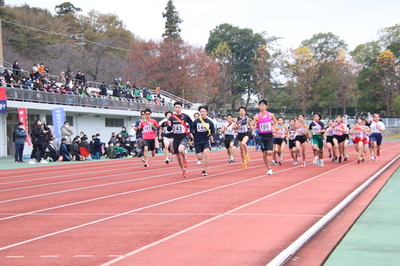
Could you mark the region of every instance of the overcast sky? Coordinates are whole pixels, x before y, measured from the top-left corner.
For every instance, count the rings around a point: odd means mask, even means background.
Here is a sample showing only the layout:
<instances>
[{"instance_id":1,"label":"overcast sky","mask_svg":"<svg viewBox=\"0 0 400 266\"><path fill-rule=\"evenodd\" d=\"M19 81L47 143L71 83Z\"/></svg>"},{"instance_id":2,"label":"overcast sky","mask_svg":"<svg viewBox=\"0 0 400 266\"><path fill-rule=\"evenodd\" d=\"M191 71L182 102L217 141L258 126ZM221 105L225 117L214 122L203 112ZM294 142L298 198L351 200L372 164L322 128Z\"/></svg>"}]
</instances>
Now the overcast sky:
<instances>
[{"instance_id":1,"label":"overcast sky","mask_svg":"<svg viewBox=\"0 0 400 266\"><path fill-rule=\"evenodd\" d=\"M182 31L180 36L190 44L204 46L207 42L211 30L223 23L228 23L241 28L251 28L255 32L266 32L268 36L277 36L283 38L278 43L284 49L298 47L302 40L311 38L313 34L331 32L338 36L348 44L350 50L354 49L357 45L377 39L377 30L400 24L400 1L390 0L285 0L278 1L266 0L202 0L198 1L190 0L174 0L174 4L183 22L180 26ZM168 0L86 0L82 1L70 0L5 0L6 5L20 5L25 3L33 7L45 8L54 13L55 6L67 1L82 9L84 14L93 9L102 13L114 13L125 23L126 27L136 35L144 39L160 40L164 29L165 20L162 16Z\"/></svg>"}]
</instances>

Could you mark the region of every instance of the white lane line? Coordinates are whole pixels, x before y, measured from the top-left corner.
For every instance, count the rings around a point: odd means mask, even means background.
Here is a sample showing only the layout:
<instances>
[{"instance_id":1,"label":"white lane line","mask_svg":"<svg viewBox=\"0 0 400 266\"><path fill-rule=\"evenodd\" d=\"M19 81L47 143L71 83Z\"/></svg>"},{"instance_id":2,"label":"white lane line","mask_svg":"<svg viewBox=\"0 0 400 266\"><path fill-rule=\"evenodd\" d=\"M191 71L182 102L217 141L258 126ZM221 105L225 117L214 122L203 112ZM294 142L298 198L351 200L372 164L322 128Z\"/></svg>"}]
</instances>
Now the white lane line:
<instances>
[{"instance_id":1,"label":"white lane line","mask_svg":"<svg viewBox=\"0 0 400 266\"><path fill-rule=\"evenodd\" d=\"M20 242L6 246L0 248L0 251L28 243L46 238L52 236L84 227L102 222L130 214L136 212L173 202L188 198L194 196L199 195L213 191L228 187L255 180L261 178L266 178L266 174L261 176L259 176L244 180L209 189L172 199L146 206L136 209L115 215L107 217L90 222L72 227L61 230L51 233L30 239ZM288 171L290 169L285 169L280 172ZM170 184L172 183L164 185L165 186L172 185ZM187 181L179 181L182 182L189 182ZM199 179L192 179L197 181ZM223 174L229 173L228 171ZM230 171L233 172L235 171ZM144 190L146 189L141 189ZM5 219L7 218L2 218Z\"/></svg>"},{"instance_id":2,"label":"white lane line","mask_svg":"<svg viewBox=\"0 0 400 266\"><path fill-rule=\"evenodd\" d=\"M93 257L93 255L76 255L73 257L80 258L86 258Z\"/></svg>"},{"instance_id":3,"label":"white lane line","mask_svg":"<svg viewBox=\"0 0 400 266\"><path fill-rule=\"evenodd\" d=\"M265 175L261 175L248 179L205 190L194 193L176 198L157 203L122 213L90 222L72 227L68 228L44 235L37 237L13 244L6 246L0 248L0 251L25 244L70 231L116 218L147 209L158 206L188 198L224 188L248 182L258 179L268 177ZM335 171L339 168L342 168L350 164L347 164L331 170L320 174L316 176L303 181L273 193L247 204L241 206L233 210L217 216L219 218L245 207L285 191L315 179L328 173ZM217 218L212 218L201 223L197 226L191 227L180 232L187 232L191 228L195 228L203 224L205 224L216 219ZM156 244L160 243L161 240L146 246L139 250L145 249ZM178 233L171 235L171 237L166 238L162 242L180 234L179 232ZM290 170L293 168L289 168L276 172L285 172ZM226 174L230 172L223 172ZM192 180L198 180L198 178ZM231 172L238 171L236 170Z\"/></svg>"},{"instance_id":4,"label":"white lane line","mask_svg":"<svg viewBox=\"0 0 400 266\"><path fill-rule=\"evenodd\" d=\"M170 186L187 182L196 182L194 181L210 178L214 176L230 173L233 173L244 170L241 170L236 169L228 172L224 172L220 174L209 175L205 177L200 177L192 179L186 179L179 181L174 182L150 187L143 188L135 190L123 192L115 194L100 197L71 203L66 204L47 208L39 210L29 212L16 215L2 218L0 218L0 221L6 220L23 216L27 215L31 215L37 213L61 208L68 207L76 205L95 201L100 200L116 197L148 190L158 188ZM147 177L142 179L148 179L158 177L156 176L152 177ZM256 166L255 168L260 167L264 167L262 166ZM164 175L159 175L162 176Z\"/></svg>"},{"instance_id":5,"label":"white lane line","mask_svg":"<svg viewBox=\"0 0 400 266\"><path fill-rule=\"evenodd\" d=\"M243 205L219 215L209 219L187 228L157 241L130 252L119 258L117 258L101 265L102 266L108 266L113 264L133 255L164 242L204 225L209 223L222 217L225 217L230 214L237 211L274 196L291 189L311 181L331 172L337 171L338 168L342 168L349 164L347 164L320 174L311 178L307 179L293 185L280 190ZM265 175L254 178L266 177ZM281 171L286 171L286 169Z\"/></svg>"},{"instance_id":6,"label":"white lane line","mask_svg":"<svg viewBox=\"0 0 400 266\"><path fill-rule=\"evenodd\" d=\"M5 256L5 258L15 259L16 258L23 258L26 256L21 255L19 256Z\"/></svg>"},{"instance_id":7,"label":"white lane line","mask_svg":"<svg viewBox=\"0 0 400 266\"><path fill-rule=\"evenodd\" d=\"M42 255L39 257L44 258L57 258L60 256L58 255Z\"/></svg>"},{"instance_id":8,"label":"white lane line","mask_svg":"<svg viewBox=\"0 0 400 266\"><path fill-rule=\"evenodd\" d=\"M79 190L88 189L106 186L120 184L125 183L134 182L166 176L170 175L181 174L180 172L173 172L171 173L163 174L154 176L150 176L137 179L133 179L125 180L109 183L100 184L91 186L75 188L73 189L58 191L41 194L34 195L18 198L11 199L0 201L0 204L15 201L28 199L32 198L45 196L63 193L71 192ZM92 180L90 179L86 179L82 180L74 180L55 183L54 184L60 184L74 182L79 182L88 180ZM32 188L45 186L52 185L52 184L42 184L40 185L33 186L27 187L22 187L28 189ZM105 177L125 176L128 174L126 173L122 173L118 174L113 174L109 176ZM0 192L9 191L13 191L23 189L21 188L12 188L14 189L9 189L1 191ZM224 165L220 165L215 167L215 168L220 167L224 167ZM103 178L104 178L104 176L102 177L97 177L92 179ZM136 174L140 174L137 171Z\"/></svg>"}]
</instances>

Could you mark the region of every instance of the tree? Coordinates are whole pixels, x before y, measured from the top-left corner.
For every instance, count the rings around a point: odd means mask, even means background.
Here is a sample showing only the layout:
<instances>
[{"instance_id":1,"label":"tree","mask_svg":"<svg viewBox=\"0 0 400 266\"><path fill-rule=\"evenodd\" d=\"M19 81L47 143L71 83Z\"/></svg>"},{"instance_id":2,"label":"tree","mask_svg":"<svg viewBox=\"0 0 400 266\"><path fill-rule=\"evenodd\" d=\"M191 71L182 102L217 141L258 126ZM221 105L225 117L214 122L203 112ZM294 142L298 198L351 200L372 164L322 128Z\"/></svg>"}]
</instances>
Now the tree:
<instances>
[{"instance_id":1,"label":"tree","mask_svg":"<svg viewBox=\"0 0 400 266\"><path fill-rule=\"evenodd\" d=\"M255 64L253 59L257 51L257 48L262 45L266 45L267 41L261 33L253 33L253 30L248 28L242 29L226 23L218 26L212 30L205 48L208 54L211 54L221 42L226 42L233 55L232 57L231 80L230 89L231 87L230 100L233 110L235 107L236 103L241 101L242 97L247 95L246 106L254 92L254 68Z\"/></svg>"},{"instance_id":2,"label":"tree","mask_svg":"<svg viewBox=\"0 0 400 266\"><path fill-rule=\"evenodd\" d=\"M341 49L347 49L347 44L336 35L330 32L326 33L322 33L314 34L311 39L307 39L301 42L301 46L309 48L310 52L313 56L317 62L321 63L322 62L331 61L335 60L338 53Z\"/></svg>"},{"instance_id":3,"label":"tree","mask_svg":"<svg viewBox=\"0 0 400 266\"><path fill-rule=\"evenodd\" d=\"M267 93L271 86L271 73L273 66L271 61L272 57L266 45L261 45L257 50L255 57L253 59L255 62L255 77L256 89L255 89L260 96L261 99L266 99Z\"/></svg>"},{"instance_id":4,"label":"tree","mask_svg":"<svg viewBox=\"0 0 400 266\"><path fill-rule=\"evenodd\" d=\"M81 12L82 10L81 8L77 7L75 7L72 3L68 2L63 2L62 4L58 5L55 8L55 12L56 10L57 15L62 16L69 13Z\"/></svg>"},{"instance_id":5,"label":"tree","mask_svg":"<svg viewBox=\"0 0 400 266\"><path fill-rule=\"evenodd\" d=\"M186 44L179 40L168 39L161 42L157 42L151 41L147 42L141 41L134 42L131 48L131 52L128 59L127 76L143 86L155 87L159 87L164 90L191 101L206 103L212 100L216 91L217 80L219 73L217 64L212 57L205 54L203 50Z\"/></svg>"},{"instance_id":6,"label":"tree","mask_svg":"<svg viewBox=\"0 0 400 266\"><path fill-rule=\"evenodd\" d=\"M391 50L395 57L399 58L400 56L400 24L396 24L395 26L389 27L384 28L378 31L379 38L379 42L383 50Z\"/></svg>"},{"instance_id":7,"label":"tree","mask_svg":"<svg viewBox=\"0 0 400 266\"><path fill-rule=\"evenodd\" d=\"M177 12L172 0L169 0L165 9L166 10L165 14L164 11L162 14L164 19L165 18L166 18L165 27L165 31L162 36L163 38L180 39L181 39L180 35L181 29L179 28L179 24L183 22L180 18L178 12Z\"/></svg>"},{"instance_id":8,"label":"tree","mask_svg":"<svg viewBox=\"0 0 400 266\"><path fill-rule=\"evenodd\" d=\"M386 114L391 117L393 114L392 106L393 100L397 95L396 94L399 85L400 79L399 75L400 71L400 67L398 63L397 64L397 59L391 51L392 50L385 50L379 55L377 59L377 63L374 69L374 71L379 78L382 84L383 90L381 93L381 96L386 106Z\"/></svg>"},{"instance_id":9,"label":"tree","mask_svg":"<svg viewBox=\"0 0 400 266\"><path fill-rule=\"evenodd\" d=\"M215 48L211 55L214 56L219 66L220 73L219 80L219 88L216 96L213 100L213 103L215 103L218 110L221 106L225 115L227 110L227 105L226 105L229 101L231 97L231 92L230 88L231 82L231 72L233 59L233 55L231 50L226 42L220 42Z\"/></svg>"},{"instance_id":10,"label":"tree","mask_svg":"<svg viewBox=\"0 0 400 266\"><path fill-rule=\"evenodd\" d=\"M369 42L367 43L358 45L354 50L350 53L353 58L353 60L357 63L367 67L372 67L375 65L377 56L381 53L381 49L378 42Z\"/></svg>"}]
</instances>

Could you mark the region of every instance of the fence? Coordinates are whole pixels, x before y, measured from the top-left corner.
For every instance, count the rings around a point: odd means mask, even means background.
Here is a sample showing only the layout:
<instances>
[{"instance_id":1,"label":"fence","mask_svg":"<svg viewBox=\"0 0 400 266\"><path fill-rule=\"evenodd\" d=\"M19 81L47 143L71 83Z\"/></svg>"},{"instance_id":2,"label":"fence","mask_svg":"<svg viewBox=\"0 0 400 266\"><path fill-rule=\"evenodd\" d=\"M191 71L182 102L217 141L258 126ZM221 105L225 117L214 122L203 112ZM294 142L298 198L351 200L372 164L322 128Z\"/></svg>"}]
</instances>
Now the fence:
<instances>
[{"instance_id":1,"label":"fence","mask_svg":"<svg viewBox=\"0 0 400 266\"><path fill-rule=\"evenodd\" d=\"M25 89L6 87L7 100L11 100L29 102L53 104L62 105L79 106L95 108L103 108L133 111L139 111L148 108L155 112L162 113L166 111L171 111L173 107L165 105L157 105L153 103L148 103L138 102L133 99L119 98L96 96L83 96L66 94L62 94L51 92L37 91Z\"/></svg>"}]
</instances>

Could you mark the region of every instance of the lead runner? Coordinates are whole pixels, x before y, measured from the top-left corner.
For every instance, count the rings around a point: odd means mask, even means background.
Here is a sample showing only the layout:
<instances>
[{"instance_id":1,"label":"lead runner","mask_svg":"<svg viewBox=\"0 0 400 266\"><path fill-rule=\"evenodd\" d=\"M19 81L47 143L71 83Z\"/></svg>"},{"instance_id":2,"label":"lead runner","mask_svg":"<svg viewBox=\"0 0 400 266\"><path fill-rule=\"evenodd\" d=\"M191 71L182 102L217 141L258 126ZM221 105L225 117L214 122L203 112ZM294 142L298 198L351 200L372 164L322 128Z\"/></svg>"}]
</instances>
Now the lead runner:
<instances>
[{"instance_id":1,"label":"lead runner","mask_svg":"<svg viewBox=\"0 0 400 266\"><path fill-rule=\"evenodd\" d=\"M272 175L273 173L268 157L273 154L273 135L272 130L274 125L277 124L277 121L274 114L267 111L267 101L262 99L259 103L259 108L260 112L254 116L253 123L253 129L257 128L259 132L260 138L260 146L263 154L263 158L264 162L268 169L267 175Z\"/></svg>"},{"instance_id":2,"label":"lead runner","mask_svg":"<svg viewBox=\"0 0 400 266\"><path fill-rule=\"evenodd\" d=\"M174 107L175 113L169 117L168 124L168 130L173 132L173 146L174 152L177 156L177 160L182 170L183 177L186 178L188 177L187 167L188 163L186 156L185 150L189 142L189 138L192 134L190 132L193 123L190 117L186 114L182 113L182 102L175 102Z\"/></svg>"}]
</instances>

